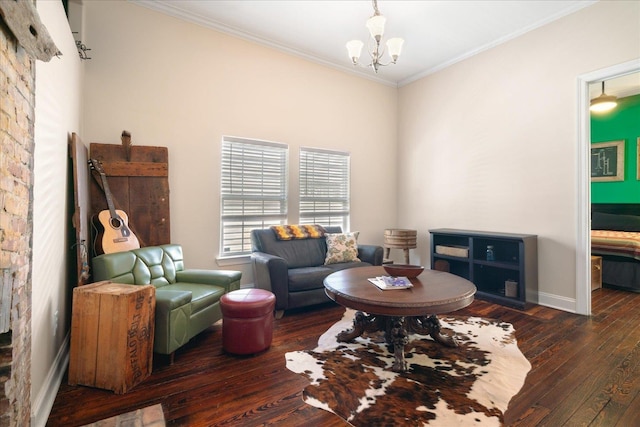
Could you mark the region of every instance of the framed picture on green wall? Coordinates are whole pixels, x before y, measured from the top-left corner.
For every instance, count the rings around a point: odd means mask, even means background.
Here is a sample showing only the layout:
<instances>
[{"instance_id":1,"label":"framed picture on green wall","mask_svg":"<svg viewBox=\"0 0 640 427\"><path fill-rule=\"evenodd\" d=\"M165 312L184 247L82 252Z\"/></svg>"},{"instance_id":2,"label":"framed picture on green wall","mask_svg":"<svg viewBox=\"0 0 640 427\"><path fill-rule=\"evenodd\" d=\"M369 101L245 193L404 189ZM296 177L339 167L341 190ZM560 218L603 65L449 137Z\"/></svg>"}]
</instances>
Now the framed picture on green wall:
<instances>
[{"instance_id":1,"label":"framed picture on green wall","mask_svg":"<svg viewBox=\"0 0 640 427\"><path fill-rule=\"evenodd\" d=\"M625 147L624 140L598 143L591 144L591 179L593 182L604 181L624 181L624 173Z\"/></svg>"}]
</instances>

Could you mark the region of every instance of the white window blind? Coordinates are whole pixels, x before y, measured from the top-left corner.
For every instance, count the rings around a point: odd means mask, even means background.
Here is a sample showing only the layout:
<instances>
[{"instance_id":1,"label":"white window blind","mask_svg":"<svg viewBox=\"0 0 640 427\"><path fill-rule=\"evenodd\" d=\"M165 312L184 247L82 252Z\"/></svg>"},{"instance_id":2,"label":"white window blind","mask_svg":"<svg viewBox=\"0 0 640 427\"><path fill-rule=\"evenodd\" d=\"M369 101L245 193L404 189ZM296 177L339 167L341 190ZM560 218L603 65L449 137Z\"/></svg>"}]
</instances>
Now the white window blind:
<instances>
[{"instance_id":1,"label":"white window blind","mask_svg":"<svg viewBox=\"0 0 640 427\"><path fill-rule=\"evenodd\" d=\"M242 139L224 136L222 145L221 210L221 256L237 256L251 253L250 230L257 228L265 228L271 225L285 224L287 217L287 171L288 149L286 144Z\"/></svg>"},{"instance_id":2,"label":"white window blind","mask_svg":"<svg viewBox=\"0 0 640 427\"><path fill-rule=\"evenodd\" d=\"M341 226L344 231L348 230L350 206L350 157L349 153L309 148L300 148L300 224L320 224L326 226Z\"/></svg>"}]
</instances>

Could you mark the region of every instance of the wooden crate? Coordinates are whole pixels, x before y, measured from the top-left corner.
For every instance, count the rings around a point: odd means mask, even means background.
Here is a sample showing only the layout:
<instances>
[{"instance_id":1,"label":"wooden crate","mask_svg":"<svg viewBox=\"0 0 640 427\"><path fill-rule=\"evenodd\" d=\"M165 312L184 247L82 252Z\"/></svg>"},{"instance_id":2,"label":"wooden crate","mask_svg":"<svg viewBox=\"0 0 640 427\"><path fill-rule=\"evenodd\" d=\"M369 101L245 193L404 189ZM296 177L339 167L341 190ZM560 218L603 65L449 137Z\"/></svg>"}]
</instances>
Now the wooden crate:
<instances>
[{"instance_id":1,"label":"wooden crate","mask_svg":"<svg viewBox=\"0 0 640 427\"><path fill-rule=\"evenodd\" d=\"M118 394L125 393L131 388L145 379L151 374L152 366L155 308L155 287L151 285L129 285L104 281L74 288L71 333L71 343L68 381L70 385L84 385L111 390Z\"/></svg>"},{"instance_id":2,"label":"wooden crate","mask_svg":"<svg viewBox=\"0 0 640 427\"><path fill-rule=\"evenodd\" d=\"M598 289L602 287L602 257L598 256L591 256L591 291Z\"/></svg>"}]
</instances>

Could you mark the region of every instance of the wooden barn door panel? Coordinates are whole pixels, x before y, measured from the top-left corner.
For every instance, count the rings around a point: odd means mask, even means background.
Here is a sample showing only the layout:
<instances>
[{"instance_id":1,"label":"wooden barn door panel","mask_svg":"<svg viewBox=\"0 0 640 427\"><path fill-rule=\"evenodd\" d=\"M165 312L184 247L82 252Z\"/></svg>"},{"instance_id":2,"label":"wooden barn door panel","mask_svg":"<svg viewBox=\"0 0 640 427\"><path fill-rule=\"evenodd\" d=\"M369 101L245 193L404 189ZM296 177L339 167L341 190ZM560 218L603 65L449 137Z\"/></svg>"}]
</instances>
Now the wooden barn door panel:
<instances>
[{"instance_id":1,"label":"wooden barn door panel","mask_svg":"<svg viewBox=\"0 0 640 427\"><path fill-rule=\"evenodd\" d=\"M170 243L169 238L169 215L170 215L168 179L163 177L131 177L129 180L129 205L130 215L138 220L136 221L144 225L146 239L151 242L163 242L157 244Z\"/></svg>"},{"instance_id":2,"label":"wooden barn door panel","mask_svg":"<svg viewBox=\"0 0 640 427\"><path fill-rule=\"evenodd\" d=\"M124 211L129 216L129 227L139 240L141 246L152 246L170 243L170 207L168 173L168 151L167 147L130 146L127 151L123 140L123 145L90 143L90 157L100 162L106 176L115 207ZM96 180L92 178L90 186L92 215L97 215L100 211L108 209L106 199L101 187Z\"/></svg>"}]
</instances>

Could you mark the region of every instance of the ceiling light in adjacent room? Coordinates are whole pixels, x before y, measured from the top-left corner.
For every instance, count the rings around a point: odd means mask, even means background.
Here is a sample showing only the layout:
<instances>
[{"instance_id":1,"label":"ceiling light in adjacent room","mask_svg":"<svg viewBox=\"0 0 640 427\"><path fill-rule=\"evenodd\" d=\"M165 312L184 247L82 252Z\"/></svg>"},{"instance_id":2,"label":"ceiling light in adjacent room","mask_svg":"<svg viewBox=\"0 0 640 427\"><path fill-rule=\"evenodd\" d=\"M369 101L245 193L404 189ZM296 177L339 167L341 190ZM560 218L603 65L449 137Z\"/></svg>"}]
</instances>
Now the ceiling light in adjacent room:
<instances>
[{"instance_id":1,"label":"ceiling light in adjacent room","mask_svg":"<svg viewBox=\"0 0 640 427\"><path fill-rule=\"evenodd\" d=\"M614 96L610 96L605 93L605 83L606 82L602 81L602 94L599 96L591 100L590 106L590 110L594 112L603 112L608 111L616 107L617 103L617 98Z\"/></svg>"}]
</instances>

